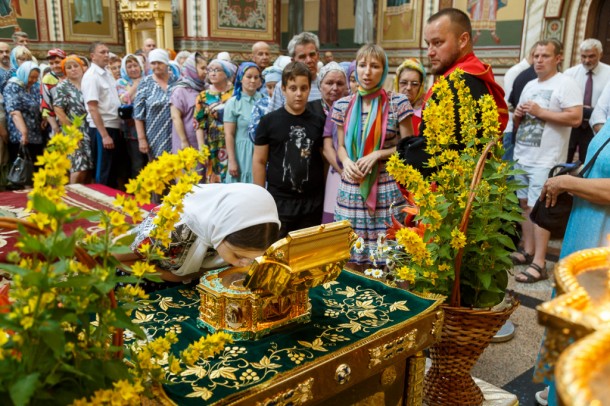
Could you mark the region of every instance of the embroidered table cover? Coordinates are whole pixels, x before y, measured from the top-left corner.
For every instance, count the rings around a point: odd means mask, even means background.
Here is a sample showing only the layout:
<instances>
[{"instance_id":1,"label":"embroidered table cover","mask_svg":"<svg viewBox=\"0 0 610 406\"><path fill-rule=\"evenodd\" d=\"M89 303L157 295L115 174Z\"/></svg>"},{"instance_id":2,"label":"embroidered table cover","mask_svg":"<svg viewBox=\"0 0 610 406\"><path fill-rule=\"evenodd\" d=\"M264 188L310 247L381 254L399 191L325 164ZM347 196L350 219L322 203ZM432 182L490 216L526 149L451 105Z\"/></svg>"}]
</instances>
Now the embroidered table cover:
<instances>
[{"instance_id":1,"label":"embroidered table cover","mask_svg":"<svg viewBox=\"0 0 610 406\"><path fill-rule=\"evenodd\" d=\"M297 373L299 369L308 368L310 363L323 361L358 345L364 340L370 340L390 329L409 322L412 318L431 310L438 301L419 297L403 290L390 287L381 282L344 270L337 280L309 290L313 316L309 323L291 325L255 341L238 341L228 346L214 358L198 361L195 366L186 368L177 376L168 372L167 379L172 384L164 385L165 393L179 405L213 404L235 399L261 384L268 385L285 373ZM144 328L149 339L174 331L180 341L171 348L176 354L208 332L196 326L199 313L199 294L194 287L179 287L153 293L142 308L134 313L134 320ZM133 344L134 337L126 334L126 344Z\"/></svg>"}]
</instances>

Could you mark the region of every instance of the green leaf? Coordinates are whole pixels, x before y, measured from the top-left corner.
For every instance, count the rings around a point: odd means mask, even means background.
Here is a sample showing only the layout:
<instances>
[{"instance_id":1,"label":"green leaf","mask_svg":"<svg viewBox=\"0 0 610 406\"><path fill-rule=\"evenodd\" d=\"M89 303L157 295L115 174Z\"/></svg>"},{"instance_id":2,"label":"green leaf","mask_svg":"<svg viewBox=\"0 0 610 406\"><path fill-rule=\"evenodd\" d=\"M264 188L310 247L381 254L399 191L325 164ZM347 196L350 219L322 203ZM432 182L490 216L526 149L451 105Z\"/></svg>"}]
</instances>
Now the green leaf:
<instances>
[{"instance_id":1,"label":"green leaf","mask_svg":"<svg viewBox=\"0 0 610 406\"><path fill-rule=\"evenodd\" d=\"M123 309L118 308L113 310L116 319L114 323L113 322L114 326L128 330L132 331L137 337L141 339L145 338L145 334L141 327L134 323L131 318L126 315Z\"/></svg>"},{"instance_id":2,"label":"green leaf","mask_svg":"<svg viewBox=\"0 0 610 406\"><path fill-rule=\"evenodd\" d=\"M12 385L9 388L9 392L11 399L16 406L26 405L29 404L31 398L34 393L37 389L39 385L39 377L40 373L36 372L19 379Z\"/></svg>"},{"instance_id":3,"label":"green leaf","mask_svg":"<svg viewBox=\"0 0 610 406\"><path fill-rule=\"evenodd\" d=\"M516 248L512 239L507 236L502 234L498 234L496 237L497 240L506 247L511 250L516 250Z\"/></svg>"},{"instance_id":4,"label":"green leaf","mask_svg":"<svg viewBox=\"0 0 610 406\"><path fill-rule=\"evenodd\" d=\"M37 194L36 193L33 197L31 196L33 207L39 212L48 214L52 216L57 212L56 205L50 200L44 196Z\"/></svg>"},{"instance_id":5,"label":"green leaf","mask_svg":"<svg viewBox=\"0 0 610 406\"><path fill-rule=\"evenodd\" d=\"M491 272L479 272L477 275L479 280L481 284L484 289L488 289L490 286L492 280L492 276Z\"/></svg>"},{"instance_id":6,"label":"green leaf","mask_svg":"<svg viewBox=\"0 0 610 406\"><path fill-rule=\"evenodd\" d=\"M42 333L41 336L42 339L53 352L56 357L59 357L64 354L65 350L64 347L65 343L65 339L64 332L59 323L50 320L46 320L41 323L39 330Z\"/></svg>"}]
</instances>

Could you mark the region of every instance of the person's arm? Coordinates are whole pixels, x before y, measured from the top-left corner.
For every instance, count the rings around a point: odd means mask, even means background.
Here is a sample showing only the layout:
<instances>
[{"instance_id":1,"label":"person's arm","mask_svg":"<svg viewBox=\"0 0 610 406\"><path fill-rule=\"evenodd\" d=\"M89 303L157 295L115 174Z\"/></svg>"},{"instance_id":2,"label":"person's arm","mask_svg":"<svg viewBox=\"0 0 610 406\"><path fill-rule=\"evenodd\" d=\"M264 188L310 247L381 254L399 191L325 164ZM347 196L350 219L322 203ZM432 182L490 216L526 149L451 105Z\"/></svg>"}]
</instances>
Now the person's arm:
<instances>
[{"instance_id":1,"label":"person's arm","mask_svg":"<svg viewBox=\"0 0 610 406\"><path fill-rule=\"evenodd\" d=\"M338 149L337 153L341 162L343 166L343 175L347 177L347 179L356 182L360 180L364 177L364 173L360 170L357 164L349 158L345 145L345 136L343 126L337 125L338 145Z\"/></svg>"},{"instance_id":2,"label":"person's arm","mask_svg":"<svg viewBox=\"0 0 610 406\"><path fill-rule=\"evenodd\" d=\"M337 173L342 174L343 171L337 162L337 153L333 145L333 141L331 137L324 137L323 142L323 154L325 158Z\"/></svg>"},{"instance_id":3,"label":"person's arm","mask_svg":"<svg viewBox=\"0 0 610 406\"><path fill-rule=\"evenodd\" d=\"M149 145L146 136L145 125L145 121L136 119L134 120L136 129L139 147L140 152L144 154L148 154L149 150Z\"/></svg>"},{"instance_id":4,"label":"person's arm","mask_svg":"<svg viewBox=\"0 0 610 406\"><path fill-rule=\"evenodd\" d=\"M253 183L258 185L265 188L266 174L266 167L268 159L269 145L255 145L254 148L252 168L253 178Z\"/></svg>"},{"instance_id":5,"label":"person's arm","mask_svg":"<svg viewBox=\"0 0 610 406\"><path fill-rule=\"evenodd\" d=\"M204 130L200 128L197 128L196 133L196 137L199 148L200 149L205 145L204 138Z\"/></svg>"},{"instance_id":6,"label":"person's arm","mask_svg":"<svg viewBox=\"0 0 610 406\"><path fill-rule=\"evenodd\" d=\"M377 150L361 158L357 161L357 165L363 174L367 174L371 172L376 162L386 160L396 152L396 146L393 147ZM400 139L403 139L414 134L413 133L411 115L410 115L399 123L399 131Z\"/></svg>"},{"instance_id":7,"label":"person's arm","mask_svg":"<svg viewBox=\"0 0 610 406\"><path fill-rule=\"evenodd\" d=\"M182 112L178 108L171 104L170 108L172 123L177 134L180 139L181 145L181 150L190 146L187 138L183 121L182 116Z\"/></svg>"},{"instance_id":8,"label":"person's arm","mask_svg":"<svg viewBox=\"0 0 610 406\"><path fill-rule=\"evenodd\" d=\"M59 120L60 124L63 125L68 126L72 124L71 120L68 117L63 108L56 105L54 105L54 110L56 115Z\"/></svg>"},{"instance_id":9,"label":"person's arm","mask_svg":"<svg viewBox=\"0 0 610 406\"><path fill-rule=\"evenodd\" d=\"M593 179L567 175L551 177L545 183L541 192L540 200L546 200L546 206L551 207L556 204L557 196L564 192L568 192L592 203L603 205L610 205L610 178L597 178Z\"/></svg>"},{"instance_id":10,"label":"person's arm","mask_svg":"<svg viewBox=\"0 0 610 406\"><path fill-rule=\"evenodd\" d=\"M235 142L236 122L231 122L225 121L224 124L225 139L227 155L228 155L228 170L229 174L233 177L238 177L240 170L235 150Z\"/></svg>"},{"instance_id":11,"label":"person's arm","mask_svg":"<svg viewBox=\"0 0 610 406\"><path fill-rule=\"evenodd\" d=\"M17 129L21 134L21 144L26 145L28 144L28 130L24 120L22 114L19 110L15 110L10 113L14 124Z\"/></svg>"},{"instance_id":12,"label":"person's arm","mask_svg":"<svg viewBox=\"0 0 610 406\"><path fill-rule=\"evenodd\" d=\"M98 101L92 100L87 102L89 113L94 123L97 130L101 136L103 144L103 148L108 149L114 149L114 144L113 140L110 136L106 129L102 118L100 113L98 109Z\"/></svg>"},{"instance_id":13,"label":"person's arm","mask_svg":"<svg viewBox=\"0 0 610 406\"><path fill-rule=\"evenodd\" d=\"M524 113L528 113L543 121L565 126L576 127L580 125L582 121L583 111L582 106L576 106L565 108L559 112L549 110L541 107L536 103L532 101L529 101L519 106Z\"/></svg>"},{"instance_id":14,"label":"person's arm","mask_svg":"<svg viewBox=\"0 0 610 406\"><path fill-rule=\"evenodd\" d=\"M179 282L191 280L196 278L200 278L206 270L203 269L198 272L184 275L176 275L169 271L161 269L156 264L152 264L156 269L160 278L164 281L171 282ZM134 265L135 263L143 260L140 256L135 253L129 253L125 254L114 254L114 257L123 265L130 267ZM129 272L125 267L121 267L122 270Z\"/></svg>"}]
</instances>

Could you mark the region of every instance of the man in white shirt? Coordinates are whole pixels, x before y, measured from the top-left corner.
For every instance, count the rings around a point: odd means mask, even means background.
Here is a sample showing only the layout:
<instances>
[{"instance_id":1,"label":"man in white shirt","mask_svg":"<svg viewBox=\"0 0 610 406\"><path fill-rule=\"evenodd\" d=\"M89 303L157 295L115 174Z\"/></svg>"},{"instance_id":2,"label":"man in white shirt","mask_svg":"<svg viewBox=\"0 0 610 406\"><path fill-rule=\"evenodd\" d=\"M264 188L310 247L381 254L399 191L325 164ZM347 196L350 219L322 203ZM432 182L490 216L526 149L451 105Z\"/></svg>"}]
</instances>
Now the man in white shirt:
<instances>
[{"instance_id":1,"label":"man in white shirt","mask_svg":"<svg viewBox=\"0 0 610 406\"><path fill-rule=\"evenodd\" d=\"M105 69L109 61L109 49L104 43L94 42L90 47L91 66L85 73L82 80L81 88L88 113L87 118L94 157L96 165L95 182L117 188L126 168L124 141L119 131L121 122L118 113L120 103L115 81L111 74Z\"/></svg>"},{"instance_id":2,"label":"man in white shirt","mask_svg":"<svg viewBox=\"0 0 610 406\"><path fill-rule=\"evenodd\" d=\"M610 81L604 88L591 115L589 122L590 126L596 135L604 125L610 116Z\"/></svg>"},{"instance_id":3,"label":"man in white shirt","mask_svg":"<svg viewBox=\"0 0 610 406\"><path fill-rule=\"evenodd\" d=\"M581 63L565 71L565 75L572 77L576 81L584 95L583 102L583 120L580 126L573 129L571 134L567 160L568 162L572 162L577 148L579 153L579 160L584 162L589 144L594 134L589 124L589 120L605 85L610 82L610 66L601 62L600 59L603 54L602 43L596 39L590 38L584 40L580 45L579 49L580 51Z\"/></svg>"},{"instance_id":4,"label":"man in white shirt","mask_svg":"<svg viewBox=\"0 0 610 406\"><path fill-rule=\"evenodd\" d=\"M301 62L307 65L313 77L309 94L308 101L319 100L322 98L319 86L319 82L317 76L318 72L319 52L320 43L317 35L309 32L303 32L294 36L289 43L287 48L292 61L296 61ZM285 105L285 98L281 89L281 82L277 82L273 95L270 100L267 113L274 111Z\"/></svg>"},{"instance_id":5,"label":"man in white shirt","mask_svg":"<svg viewBox=\"0 0 610 406\"><path fill-rule=\"evenodd\" d=\"M580 125L582 118L582 92L574 80L558 71L558 65L562 57L561 43L553 40L537 41L534 53L534 68L538 78L529 82L524 88L514 113L514 124L516 132L516 140L514 152L515 168L526 172L516 177L526 188L516 191L526 219L522 223L522 248L511 256L514 264L528 264L528 268L516 276L517 282L532 283L548 278L545 259L550 232L532 223L529 216L533 207L540 196L541 190L552 167L566 160L571 128Z\"/></svg>"}]
</instances>

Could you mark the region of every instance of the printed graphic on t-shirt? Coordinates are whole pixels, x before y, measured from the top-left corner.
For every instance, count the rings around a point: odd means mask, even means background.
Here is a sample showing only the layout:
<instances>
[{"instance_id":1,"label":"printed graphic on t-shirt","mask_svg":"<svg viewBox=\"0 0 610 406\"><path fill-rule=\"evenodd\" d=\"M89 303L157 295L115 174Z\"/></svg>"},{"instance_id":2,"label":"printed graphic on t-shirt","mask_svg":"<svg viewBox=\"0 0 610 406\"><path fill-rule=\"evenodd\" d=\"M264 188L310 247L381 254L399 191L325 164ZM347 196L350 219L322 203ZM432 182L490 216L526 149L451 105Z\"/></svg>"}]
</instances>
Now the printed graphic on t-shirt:
<instances>
[{"instance_id":1,"label":"printed graphic on t-shirt","mask_svg":"<svg viewBox=\"0 0 610 406\"><path fill-rule=\"evenodd\" d=\"M545 122L529 114L526 114L518 129L517 136L517 143L531 147L540 147L545 126ZM530 100L534 101L542 108L548 108L553 91L548 89L543 89L538 92Z\"/></svg>"},{"instance_id":2,"label":"printed graphic on t-shirt","mask_svg":"<svg viewBox=\"0 0 610 406\"><path fill-rule=\"evenodd\" d=\"M312 151L313 141L307 137L305 127L301 126L290 126L289 139L285 145L285 152L283 164L283 182L290 181L292 190L302 193L304 183L308 181L309 177L309 163Z\"/></svg>"}]
</instances>

